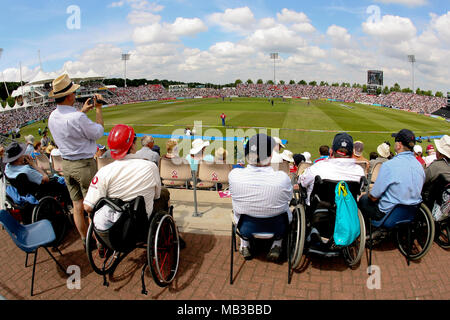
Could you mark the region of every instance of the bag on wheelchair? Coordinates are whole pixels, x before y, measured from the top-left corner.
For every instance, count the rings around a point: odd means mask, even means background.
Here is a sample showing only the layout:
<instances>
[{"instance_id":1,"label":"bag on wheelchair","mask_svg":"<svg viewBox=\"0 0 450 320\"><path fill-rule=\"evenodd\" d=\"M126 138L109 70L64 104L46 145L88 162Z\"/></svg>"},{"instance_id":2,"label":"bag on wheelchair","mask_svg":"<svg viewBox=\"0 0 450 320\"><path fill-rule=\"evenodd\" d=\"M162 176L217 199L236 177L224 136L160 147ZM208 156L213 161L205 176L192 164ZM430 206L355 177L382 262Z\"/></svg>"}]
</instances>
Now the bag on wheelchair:
<instances>
[{"instance_id":1,"label":"bag on wheelchair","mask_svg":"<svg viewBox=\"0 0 450 320\"><path fill-rule=\"evenodd\" d=\"M435 221L438 222L442 221L450 216L450 184L448 184L443 192L441 197L434 204L432 211L432 215Z\"/></svg>"},{"instance_id":2,"label":"bag on wheelchair","mask_svg":"<svg viewBox=\"0 0 450 320\"><path fill-rule=\"evenodd\" d=\"M139 197L129 202L125 202L119 199L113 199L103 198L98 201L94 209L94 229L95 233L106 246L114 251L123 252L131 251L135 248L138 241L142 240L143 236L143 231L148 224L145 212L145 202L143 197ZM110 218L115 217L109 221L108 229L102 230L106 224L102 223L102 229L97 228L99 225L99 215L106 215ZM142 203L144 208L144 215L142 215Z\"/></svg>"},{"instance_id":3,"label":"bag on wheelchair","mask_svg":"<svg viewBox=\"0 0 450 320\"><path fill-rule=\"evenodd\" d=\"M358 216L358 208L356 202L345 181L341 181L336 187L335 193L336 213L334 236L334 243L338 246L344 247L353 243L360 234L360 224Z\"/></svg>"}]
</instances>

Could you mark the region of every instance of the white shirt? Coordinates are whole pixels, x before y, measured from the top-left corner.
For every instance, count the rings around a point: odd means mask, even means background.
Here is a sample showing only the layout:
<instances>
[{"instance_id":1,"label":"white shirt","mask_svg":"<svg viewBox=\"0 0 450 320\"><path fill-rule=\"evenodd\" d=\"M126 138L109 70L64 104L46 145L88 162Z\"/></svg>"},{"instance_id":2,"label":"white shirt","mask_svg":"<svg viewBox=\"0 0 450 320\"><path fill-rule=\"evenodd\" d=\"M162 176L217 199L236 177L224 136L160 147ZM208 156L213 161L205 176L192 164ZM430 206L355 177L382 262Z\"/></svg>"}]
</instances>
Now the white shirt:
<instances>
[{"instance_id":1,"label":"white shirt","mask_svg":"<svg viewBox=\"0 0 450 320\"><path fill-rule=\"evenodd\" d=\"M433 154L429 156L423 158L426 164L426 167L429 167L431 164L432 163L437 159L436 154Z\"/></svg>"},{"instance_id":2,"label":"white shirt","mask_svg":"<svg viewBox=\"0 0 450 320\"><path fill-rule=\"evenodd\" d=\"M137 152L136 151L136 156L142 159L148 160L154 162L157 166L159 163L160 156L157 153L153 151L148 147L143 147L142 149Z\"/></svg>"},{"instance_id":3,"label":"white shirt","mask_svg":"<svg viewBox=\"0 0 450 320\"><path fill-rule=\"evenodd\" d=\"M69 106L64 106L58 105L56 110L51 113L48 122L48 126L56 143L58 146L64 159L71 160L89 159L93 158L97 150L96 141L102 137L104 133L104 128L100 125L90 120L85 113L79 111L73 107Z\"/></svg>"},{"instance_id":4,"label":"white shirt","mask_svg":"<svg viewBox=\"0 0 450 320\"><path fill-rule=\"evenodd\" d=\"M105 197L120 199L124 201L129 201L143 195L146 205L146 211L149 217L152 213L154 199L159 199L161 191L161 182L158 167L152 162L141 159L136 159L134 155L128 155L122 160L118 160L100 169L92 181L83 203L93 208L100 198Z\"/></svg>"},{"instance_id":5,"label":"white shirt","mask_svg":"<svg viewBox=\"0 0 450 320\"><path fill-rule=\"evenodd\" d=\"M272 156L271 163L282 163L283 161L283 159L280 153L276 151L273 151Z\"/></svg>"},{"instance_id":6,"label":"white shirt","mask_svg":"<svg viewBox=\"0 0 450 320\"><path fill-rule=\"evenodd\" d=\"M240 215L245 214L254 217L268 218L288 212L289 222L293 219L289 208L289 204L293 196L293 188L290 179L286 173L279 171L274 171L272 167L256 167L248 164L247 168L232 170L229 175L229 189L231 193L235 224L239 222Z\"/></svg>"},{"instance_id":7,"label":"white shirt","mask_svg":"<svg viewBox=\"0 0 450 320\"><path fill-rule=\"evenodd\" d=\"M297 182L307 189L307 205L310 205L310 196L313 190L316 175L319 176L323 179L338 181L352 181L359 182L365 174L364 169L360 165L356 164L355 159L341 158L333 158L329 159L323 160L306 169L304 173L299 178Z\"/></svg>"},{"instance_id":8,"label":"white shirt","mask_svg":"<svg viewBox=\"0 0 450 320\"><path fill-rule=\"evenodd\" d=\"M50 158L49 159L50 163L52 163L52 156L61 156L61 153L59 149L53 149L50 154Z\"/></svg>"}]
</instances>

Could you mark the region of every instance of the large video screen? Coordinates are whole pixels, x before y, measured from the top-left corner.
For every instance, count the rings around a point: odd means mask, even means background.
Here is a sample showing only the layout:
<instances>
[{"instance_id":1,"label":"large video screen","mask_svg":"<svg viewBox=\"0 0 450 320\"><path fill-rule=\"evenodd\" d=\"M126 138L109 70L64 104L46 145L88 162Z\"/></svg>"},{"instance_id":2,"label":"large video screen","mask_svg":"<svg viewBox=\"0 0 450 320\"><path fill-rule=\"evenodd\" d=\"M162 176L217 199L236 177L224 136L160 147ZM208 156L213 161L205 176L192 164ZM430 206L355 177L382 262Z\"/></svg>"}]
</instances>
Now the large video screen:
<instances>
[{"instance_id":1,"label":"large video screen","mask_svg":"<svg viewBox=\"0 0 450 320\"><path fill-rule=\"evenodd\" d=\"M383 71L379 71L371 70L369 71L368 72L368 85L372 85L383 86Z\"/></svg>"}]
</instances>

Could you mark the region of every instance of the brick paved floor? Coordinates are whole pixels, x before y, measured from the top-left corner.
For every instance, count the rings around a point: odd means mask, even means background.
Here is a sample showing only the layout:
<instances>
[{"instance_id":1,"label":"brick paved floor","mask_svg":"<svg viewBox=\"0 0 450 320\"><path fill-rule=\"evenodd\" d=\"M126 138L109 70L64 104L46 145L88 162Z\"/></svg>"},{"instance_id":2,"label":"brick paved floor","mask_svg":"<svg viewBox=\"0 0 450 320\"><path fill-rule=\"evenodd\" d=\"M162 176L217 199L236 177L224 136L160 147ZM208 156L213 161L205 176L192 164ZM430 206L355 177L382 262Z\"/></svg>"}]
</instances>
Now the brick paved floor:
<instances>
[{"instance_id":1,"label":"brick paved floor","mask_svg":"<svg viewBox=\"0 0 450 320\"><path fill-rule=\"evenodd\" d=\"M291 285L287 285L287 262L276 264L264 261L264 257L258 257L250 261L244 261L239 254L235 256L235 284L229 285L230 252L230 237L200 234L182 234L188 245L182 252L178 276L171 286L164 288L157 287L148 273L145 278L149 293L147 297L141 294L140 271L146 257L146 249L137 249L124 259L118 267L113 276L109 278L110 286L105 288L102 284L102 277L94 273L91 269L81 243L73 231L66 238L61 249L65 256L59 256L56 252L56 259L65 266L79 265L81 269L81 290L69 290L66 286L66 277L44 250L39 252L35 283L35 297L29 295L32 267L24 268L25 254L16 247L6 232L0 228L0 295L13 300L29 299L36 300L163 300L236 300L249 300L364 299L374 300L383 299L406 299L410 300L425 299L450 299L450 280L448 269L450 262L450 253L434 244L427 256L419 262L414 262L408 267L404 258L396 248L388 243L383 244L375 249L373 254L374 264L381 267L381 290L369 290L366 285L368 277L366 273L368 255L364 255L360 266L354 270L349 269L342 258L326 258L310 256L303 270L294 274Z\"/></svg>"}]
</instances>

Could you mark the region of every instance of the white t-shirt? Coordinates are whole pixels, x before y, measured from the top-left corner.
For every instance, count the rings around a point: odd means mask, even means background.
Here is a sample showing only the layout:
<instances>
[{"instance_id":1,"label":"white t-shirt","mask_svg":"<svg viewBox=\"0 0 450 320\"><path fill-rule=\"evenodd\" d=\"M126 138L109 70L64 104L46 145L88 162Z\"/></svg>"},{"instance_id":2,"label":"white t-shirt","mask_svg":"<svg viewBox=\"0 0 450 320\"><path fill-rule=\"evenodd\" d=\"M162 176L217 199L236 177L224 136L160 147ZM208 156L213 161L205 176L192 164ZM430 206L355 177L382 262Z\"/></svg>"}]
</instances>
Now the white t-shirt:
<instances>
[{"instance_id":1,"label":"white t-shirt","mask_svg":"<svg viewBox=\"0 0 450 320\"><path fill-rule=\"evenodd\" d=\"M84 204L88 205L93 208L100 198L105 197L120 199L124 201L130 201L140 196L144 197L148 218L152 214L154 199L159 199L161 191L161 182L159 172L157 166L151 161L140 159L134 159L135 155L128 155L122 160L118 160L100 169L92 181L87 194L84 200Z\"/></svg>"},{"instance_id":2,"label":"white t-shirt","mask_svg":"<svg viewBox=\"0 0 450 320\"><path fill-rule=\"evenodd\" d=\"M306 169L304 173L299 178L298 183L307 189L307 204L310 205L310 196L313 190L315 177L319 176L323 179L338 181L352 181L359 182L365 174L364 169L360 165L356 164L355 159L341 158L332 158L321 161Z\"/></svg>"}]
</instances>

